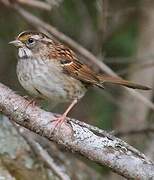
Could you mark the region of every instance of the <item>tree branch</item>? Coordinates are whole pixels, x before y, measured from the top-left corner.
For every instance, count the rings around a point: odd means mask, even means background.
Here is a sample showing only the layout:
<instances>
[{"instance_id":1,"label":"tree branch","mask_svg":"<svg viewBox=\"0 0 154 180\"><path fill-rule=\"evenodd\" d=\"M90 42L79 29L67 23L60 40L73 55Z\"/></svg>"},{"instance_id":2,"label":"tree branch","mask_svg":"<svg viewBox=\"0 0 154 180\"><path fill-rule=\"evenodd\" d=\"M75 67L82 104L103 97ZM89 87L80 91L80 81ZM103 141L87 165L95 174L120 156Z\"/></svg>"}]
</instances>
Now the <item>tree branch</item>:
<instances>
[{"instance_id":1,"label":"tree branch","mask_svg":"<svg viewBox=\"0 0 154 180\"><path fill-rule=\"evenodd\" d=\"M115 172L127 178L142 179L149 179L154 177L154 164L147 158L141 153L121 140L113 136L102 130L100 135L97 127L92 130L86 123L80 124L79 121L68 118L66 123L65 123L57 130L56 128L54 132L52 130L54 127L55 123L54 119L56 115L52 113L44 111L36 106L34 107L30 105L25 109L27 105L28 101L22 97L16 94L10 89L4 85L0 83L0 110L11 119L15 122L22 126L27 128L32 131L43 136L68 148L70 151L77 152L94 161L101 164L109 167Z\"/></svg>"}]
</instances>

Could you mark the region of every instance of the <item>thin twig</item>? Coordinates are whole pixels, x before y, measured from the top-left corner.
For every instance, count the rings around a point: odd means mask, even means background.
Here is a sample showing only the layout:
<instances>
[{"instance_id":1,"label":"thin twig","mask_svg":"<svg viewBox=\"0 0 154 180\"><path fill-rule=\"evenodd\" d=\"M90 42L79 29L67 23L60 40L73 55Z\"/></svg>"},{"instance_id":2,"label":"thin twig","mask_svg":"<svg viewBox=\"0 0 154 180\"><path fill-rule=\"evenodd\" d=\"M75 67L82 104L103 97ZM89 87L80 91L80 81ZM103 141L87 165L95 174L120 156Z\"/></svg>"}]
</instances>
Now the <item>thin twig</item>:
<instances>
[{"instance_id":1,"label":"thin twig","mask_svg":"<svg viewBox=\"0 0 154 180\"><path fill-rule=\"evenodd\" d=\"M20 15L24 17L27 21L38 28L43 28L57 38L70 46L77 52L85 58L87 59L96 65L102 70L108 74L112 76L114 76L118 77L118 75L105 64L97 59L94 55L77 43L70 38L65 35L57 30L56 28L44 22L32 14L18 6L15 6L15 8ZM140 100L146 105L153 110L154 110L154 104L144 96L140 93L134 90L129 88L124 88L132 95Z\"/></svg>"},{"instance_id":2,"label":"thin twig","mask_svg":"<svg viewBox=\"0 0 154 180\"><path fill-rule=\"evenodd\" d=\"M154 128L152 127L147 127L140 129L136 129L124 131L114 131L112 134L118 137L127 136L141 134L145 134L154 133Z\"/></svg>"},{"instance_id":3,"label":"thin twig","mask_svg":"<svg viewBox=\"0 0 154 180\"><path fill-rule=\"evenodd\" d=\"M136 57L108 57L103 60L107 63L114 64L120 63L121 64L139 64L145 62L149 62L147 63L152 62L153 62L154 56L152 55L145 55L147 56L138 57L140 56Z\"/></svg>"},{"instance_id":4,"label":"thin twig","mask_svg":"<svg viewBox=\"0 0 154 180\"><path fill-rule=\"evenodd\" d=\"M18 3L22 5L22 4L25 5L26 5L37 8L50 11L52 7L49 3L44 2L36 0L0 0L0 3L1 1L4 5L8 6L12 6L13 4L13 6Z\"/></svg>"},{"instance_id":5,"label":"thin twig","mask_svg":"<svg viewBox=\"0 0 154 180\"><path fill-rule=\"evenodd\" d=\"M51 6L51 5L45 2L40 1L36 0L17 0L18 3L25 5L31 6L37 8L38 8L50 11L52 7Z\"/></svg>"},{"instance_id":6,"label":"thin twig","mask_svg":"<svg viewBox=\"0 0 154 180\"><path fill-rule=\"evenodd\" d=\"M154 62L145 62L143 63L138 63L140 64L135 63L132 67L126 68L117 72L118 75L123 75L129 72L130 74L131 72L135 73L142 70L149 68L154 68Z\"/></svg>"},{"instance_id":7,"label":"thin twig","mask_svg":"<svg viewBox=\"0 0 154 180\"><path fill-rule=\"evenodd\" d=\"M10 1L8 0L0 0L0 2L4 4L6 6L10 6Z\"/></svg>"},{"instance_id":8,"label":"thin twig","mask_svg":"<svg viewBox=\"0 0 154 180\"><path fill-rule=\"evenodd\" d=\"M58 6L65 0L45 0L52 6Z\"/></svg>"}]
</instances>

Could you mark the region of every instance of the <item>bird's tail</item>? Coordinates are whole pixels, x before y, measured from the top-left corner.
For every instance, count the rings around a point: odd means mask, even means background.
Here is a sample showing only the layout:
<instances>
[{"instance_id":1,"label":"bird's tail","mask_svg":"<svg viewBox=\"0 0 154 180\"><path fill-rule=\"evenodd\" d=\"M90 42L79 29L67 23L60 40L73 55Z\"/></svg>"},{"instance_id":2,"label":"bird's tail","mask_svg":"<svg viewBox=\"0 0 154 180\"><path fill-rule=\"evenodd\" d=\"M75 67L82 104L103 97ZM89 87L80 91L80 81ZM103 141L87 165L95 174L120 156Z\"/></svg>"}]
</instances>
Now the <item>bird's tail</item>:
<instances>
[{"instance_id":1,"label":"bird's tail","mask_svg":"<svg viewBox=\"0 0 154 180\"><path fill-rule=\"evenodd\" d=\"M120 85L125 86L129 88L136 89L146 90L150 90L151 88L147 86L142 85L129 81L119 78L115 77L108 76L102 75L98 75L97 77L99 80L101 82L96 85L102 88L103 86L103 84L108 83Z\"/></svg>"}]
</instances>

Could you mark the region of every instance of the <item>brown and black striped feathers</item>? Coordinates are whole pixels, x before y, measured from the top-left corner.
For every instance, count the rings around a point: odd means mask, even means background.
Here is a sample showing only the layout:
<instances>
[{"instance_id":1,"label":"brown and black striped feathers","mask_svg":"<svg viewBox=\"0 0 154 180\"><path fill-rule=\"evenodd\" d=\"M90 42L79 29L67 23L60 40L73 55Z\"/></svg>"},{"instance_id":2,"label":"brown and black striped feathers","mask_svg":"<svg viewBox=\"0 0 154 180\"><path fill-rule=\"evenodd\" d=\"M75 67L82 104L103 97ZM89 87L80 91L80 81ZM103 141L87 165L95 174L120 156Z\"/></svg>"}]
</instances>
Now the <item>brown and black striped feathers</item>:
<instances>
[{"instance_id":1,"label":"brown and black striped feathers","mask_svg":"<svg viewBox=\"0 0 154 180\"><path fill-rule=\"evenodd\" d=\"M56 42L55 44L54 42L54 47L51 52L50 54L50 58L53 59L57 59L60 63L63 69L64 73L66 73L72 77L73 77L83 82L84 83L91 85L96 86L103 88L105 83L108 83L120 85L135 89L149 90L150 88L146 86L138 84L119 78L98 74L86 65L78 61L78 60L74 52L67 47L61 44Z\"/></svg>"}]
</instances>

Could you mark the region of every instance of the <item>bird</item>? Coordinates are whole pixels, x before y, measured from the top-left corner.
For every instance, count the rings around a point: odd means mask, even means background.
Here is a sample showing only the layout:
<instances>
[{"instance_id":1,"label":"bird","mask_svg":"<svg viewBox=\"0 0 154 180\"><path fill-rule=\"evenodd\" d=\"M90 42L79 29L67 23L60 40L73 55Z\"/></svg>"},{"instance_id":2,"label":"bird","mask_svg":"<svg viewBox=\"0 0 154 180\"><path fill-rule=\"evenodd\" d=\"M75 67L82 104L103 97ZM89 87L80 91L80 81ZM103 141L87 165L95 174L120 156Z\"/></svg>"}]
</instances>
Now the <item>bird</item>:
<instances>
[{"instance_id":1,"label":"bird","mask_svg":"<svg viewBox=\"0 0 154 180\"><path fill-rule=\"evenodd\" d=\"M70 111L85 94L89 88L95 86L104 89L104 84L114 84L129 87L127 88L146 90L150 90L149 87L126 80L119 78L95 72L94 70L84 63L80 61L80 59L77 55L71 48L57 40L57 39L53 37L49 37L45 34L41 32L31 31L23 31L14 40L8 43L18 47L18 59L16 69L18 79L23 88L30 94L35 97L49 100L53 103L57 104L59 103L70 102L69 106L63 114L55 119L56 123L55 127L60 126L66 121L67 116Z\"/></svg>"}]
</instances>

